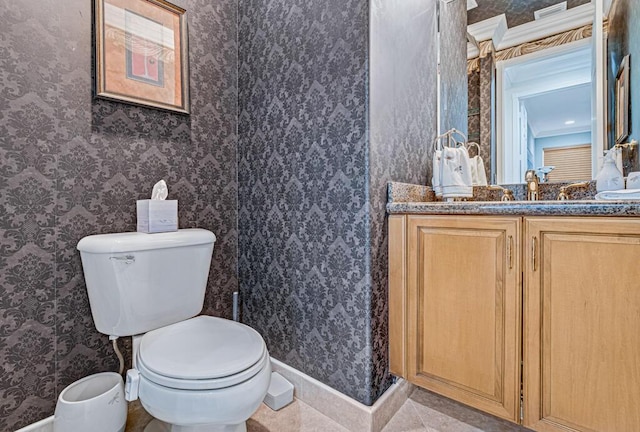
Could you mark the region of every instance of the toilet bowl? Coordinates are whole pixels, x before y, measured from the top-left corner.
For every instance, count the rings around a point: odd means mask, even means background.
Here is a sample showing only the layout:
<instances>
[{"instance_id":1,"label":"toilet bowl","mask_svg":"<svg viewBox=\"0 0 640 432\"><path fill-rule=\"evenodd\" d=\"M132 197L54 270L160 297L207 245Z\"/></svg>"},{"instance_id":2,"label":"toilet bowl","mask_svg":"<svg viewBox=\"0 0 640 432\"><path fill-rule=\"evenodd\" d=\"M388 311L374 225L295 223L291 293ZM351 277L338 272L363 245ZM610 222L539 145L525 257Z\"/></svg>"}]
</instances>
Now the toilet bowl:
<instances>
[{"instance_id":1,"label":"toilet bowl","mask_svg":"<svg viewBox=\"0 0 640 432\"><path fill-rule=\"evenodd\" d=\"M210 316L197 316L202 310L215 238L210 231L199 229L186 229L175 232L154 234L122 233L87 236L78 243L93 319L98 331L113 338L133 336L133 368L126 373L125 397L128 401L139 399L144 408L156 419L146 427L145 432L246 432L245 422L256 411L267 392L271 377L271 365L265 343L256 331L240 323Z\"/></svg>"},{"instance_id":2,"label":"toilet bowl","mask_svg":"<svg viewBox=\"0 0 640 432\"><path fill-rule=\"evenodd\" d=\"M136 355L136 372L129 371L127 383L126 398L131 401L137 396L145 409L155 418L161 421L152 423L145 431L180 431L245 432L245 422L257 409L266 394L270 382L271 372L270 359L263 340L257 332L249 327L232 321L208 316L200 316L195 318L152 331L142 336Z\"/></svg>"}]
</instances>

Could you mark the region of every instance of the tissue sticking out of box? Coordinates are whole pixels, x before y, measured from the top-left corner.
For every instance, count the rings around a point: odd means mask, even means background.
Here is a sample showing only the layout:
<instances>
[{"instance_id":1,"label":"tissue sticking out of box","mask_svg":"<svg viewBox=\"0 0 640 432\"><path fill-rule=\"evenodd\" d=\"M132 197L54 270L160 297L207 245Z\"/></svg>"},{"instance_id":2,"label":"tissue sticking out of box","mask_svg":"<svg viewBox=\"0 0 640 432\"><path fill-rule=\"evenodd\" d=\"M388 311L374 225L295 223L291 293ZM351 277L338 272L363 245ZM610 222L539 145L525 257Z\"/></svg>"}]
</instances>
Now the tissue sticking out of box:
<instances>
[{"instance_id":1,"label":"tissue sticking out of box","mask_svg":"<svg viewBox=\"0 0 640 432\"><path fill-rule=\"evenodd\" d=\"M150 200L137 200L137 231L145 233L154 233L176 231L178 228L178 200L166 200L168 193L168 188L165 181L162 180L154 185Z\"/></svg>"},{"instance_id":2,"label":"tissue sticking out of box","mask_svg":"<svg viewBox=\"0 0 640 432\"><path fill-rule=\"evenodd\" d=\"M168 195L168 187L165 181L163 180L158 181L153 187L151 198L151 200L166 200L166 199Z\"/></svg>"}]
</instances>

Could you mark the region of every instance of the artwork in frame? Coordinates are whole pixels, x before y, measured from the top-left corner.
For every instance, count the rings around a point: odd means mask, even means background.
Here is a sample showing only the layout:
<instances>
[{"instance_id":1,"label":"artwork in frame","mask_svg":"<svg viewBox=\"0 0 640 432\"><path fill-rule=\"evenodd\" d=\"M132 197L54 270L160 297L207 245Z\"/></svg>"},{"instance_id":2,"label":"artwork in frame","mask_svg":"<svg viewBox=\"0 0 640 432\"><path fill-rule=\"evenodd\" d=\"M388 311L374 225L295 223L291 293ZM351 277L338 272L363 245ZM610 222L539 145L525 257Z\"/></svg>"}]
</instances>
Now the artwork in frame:
<instances>
[{"instance_id":1,"label":"artwork in frame","mask_svg":"<svg viewBox=\"0 0 640 432\"><path fill-rule=\"evenodd\" d=\"M104 98L129 103L189 114L189 86L187 24L185 10L163 0L96 0L95 9L96 43L96 96Z\"/></svg>"},{"instance_id":2,"label":"artwork in frame","mask_svg":"<svg viewBox=\"0 0 640 432\"><path fill-rule=\"evenodd\" d=\"M615 138L617 144L623 143L625 139L629 136L629 81L630 55L626 55L622 60L617 73L615 84Z\"/></svg>"}]
</instances>

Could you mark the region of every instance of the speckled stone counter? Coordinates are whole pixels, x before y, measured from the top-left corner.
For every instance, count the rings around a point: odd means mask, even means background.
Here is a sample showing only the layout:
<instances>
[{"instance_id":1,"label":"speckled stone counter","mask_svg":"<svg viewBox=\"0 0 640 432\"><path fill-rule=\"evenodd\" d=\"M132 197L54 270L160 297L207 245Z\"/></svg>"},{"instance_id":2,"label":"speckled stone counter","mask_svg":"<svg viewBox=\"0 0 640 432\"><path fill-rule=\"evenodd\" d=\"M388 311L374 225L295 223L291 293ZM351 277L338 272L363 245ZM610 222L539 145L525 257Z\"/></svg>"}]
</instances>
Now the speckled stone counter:
<instances>
[{"instance_id":1,"label":"speckled stone counter","mask_svg":"<svg viewBox=\"0 0 640 432\"><path fill-rule=\"evenodd\" d=\"M640 203L589 201L583 201L572 201L568 203L557 201L539 201L531 202L523 201L501 202L485 202L477 201L445 203L441 202L423 202L391 203L386 206L389 214L476 215L507 215L532 216L640 216Z\"/></svg>"},{"instance_id":2,"label":"speckled stone counter","mask_svg":"<svg viewBox=\"0 0 640 432\"><path fill-rule=\"evenodd\" d=\"M391 182L388 189L389 195L387 207L388 214L420 214L443 215L504 215L527 216L619 216L636 217L640 216L640 202L608 201L600 201L590 200L583 196L578 200L560 201L552 200L530 201L472 201L450 202L435 201L435 196L430 187Z\"/></svg>"}]
</instances>

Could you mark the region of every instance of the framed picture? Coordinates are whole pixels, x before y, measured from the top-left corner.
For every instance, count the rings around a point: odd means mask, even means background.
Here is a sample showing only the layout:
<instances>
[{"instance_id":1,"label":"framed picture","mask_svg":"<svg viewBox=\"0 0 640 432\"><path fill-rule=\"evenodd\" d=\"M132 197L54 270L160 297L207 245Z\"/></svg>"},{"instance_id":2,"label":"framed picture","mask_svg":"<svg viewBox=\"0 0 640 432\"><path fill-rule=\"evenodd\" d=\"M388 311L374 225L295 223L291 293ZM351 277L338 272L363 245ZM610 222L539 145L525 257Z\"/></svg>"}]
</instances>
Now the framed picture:
<instances>
[{"instance_id":1,"label":"framed picture","mask_svg":"<svg viewBox=\"0 0 640 432\"><path fill-rule=\"evenodd\" d=\"M615 83L615 138L617 144L623 143L629 134L629 88L630 84L629 79L630 55L626 55L623 59L619 67Z\"/></svg>"},{"instance_id":2,"label":"framed picture","mask_svg":"<svg viewBox=\"0 0 640 432\"><path fill-rule=\"evenodd\" d=\"M104 98L129 103L184 113L189 113L189 89L188 52L186 10L162 0L95 0L96 58L96 96Z\"/></svg>"}]
</instances>

